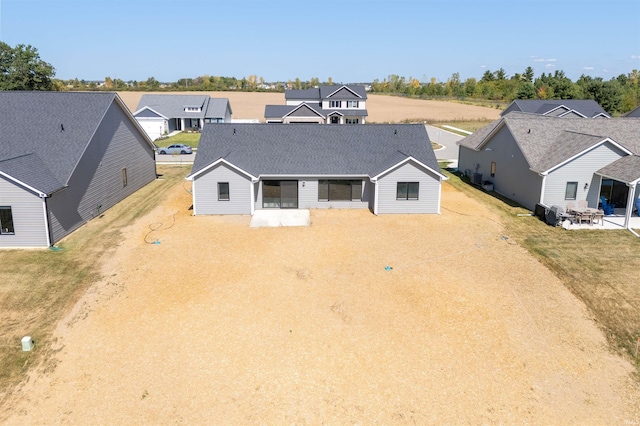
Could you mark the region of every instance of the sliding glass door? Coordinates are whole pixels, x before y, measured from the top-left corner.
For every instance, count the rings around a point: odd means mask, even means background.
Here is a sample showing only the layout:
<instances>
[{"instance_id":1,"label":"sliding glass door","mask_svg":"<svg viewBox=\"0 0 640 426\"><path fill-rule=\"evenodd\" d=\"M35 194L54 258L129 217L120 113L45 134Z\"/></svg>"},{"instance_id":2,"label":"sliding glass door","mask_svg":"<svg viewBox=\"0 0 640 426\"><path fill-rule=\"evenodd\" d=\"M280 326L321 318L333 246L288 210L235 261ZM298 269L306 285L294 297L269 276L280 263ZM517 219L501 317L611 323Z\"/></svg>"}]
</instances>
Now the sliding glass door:
<instances>
[{"instance_id":1,"label":"sliding glass door","mask_svg":"<svg viewBox=\"0 0 640 426\"><path fill-rule=\"evenodd\" d=\"M263 199L263 208L298 208L298 181L282 181L267 180L262 181Z\"/></svg>"}]
</instances>

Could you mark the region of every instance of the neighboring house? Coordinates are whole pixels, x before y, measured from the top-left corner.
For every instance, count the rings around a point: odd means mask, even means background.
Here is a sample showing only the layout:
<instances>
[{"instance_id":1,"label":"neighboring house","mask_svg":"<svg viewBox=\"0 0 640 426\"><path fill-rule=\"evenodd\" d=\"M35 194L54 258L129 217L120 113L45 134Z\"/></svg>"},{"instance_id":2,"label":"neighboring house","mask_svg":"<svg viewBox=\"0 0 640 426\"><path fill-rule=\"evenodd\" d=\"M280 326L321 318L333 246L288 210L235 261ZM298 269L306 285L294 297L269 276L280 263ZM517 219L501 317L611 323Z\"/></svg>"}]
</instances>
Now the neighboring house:
<instances>
[{"instance_id":1,"label":"neighboring house","mask_svg":"<svg viewBox=\"0 0 640 426\"><path fill-rule=\"evenodd\" d=\"M421 125L315 126L293 124L280 126L267 124L225 124L205 127L200 140L198 153L191 174L186 178L193 181L193 211L195 215L220 214L253 214L256 209L367 208L376 214L397 213L440 213L441 182L447 179L440 171L425 127Z\"/></svg>"},{"instance_id":2,"label":"neighboring house","mask_svg":"<svg viewBox=\"0 0 640 426\"><path fill-rule=\"evenodd\" d=\"M640 106L639 106L634 109L626 114L625 117L634 118L640 118Z\"/></svg>"},{"instance_id":3,"label":"neighboring house","mask_svg":"<svg viewBox=\"0 0 640 426\"><path fill-rule=\"evenodd\" d=\"M516 112L512 112L459 142L459 169L469 176L473 183L481 184L487 181L493 185L493 189L529 209L534 210L537 204L548 206L557 205L565 207L569 201L587 200L589 207L598 207L601 195L617 207L626 209L627 223L639 195L640 165L640 118L615 118L608 120L587 120L580 118L562 118Z\"/></svg>"},{"instance_id":4,"label":"neighboring house","mask_svg":"<svg viewBox=\"0 0 640 426\"><path fill-rule=\"evenodd\" d=\"M364 86L356 85L330 85L312 89L298 90L285 90L286 105L266 105L265 110L265 122L270 123L305 123L328 124L365 124L367 113L366 106L367 94Z\"/></svg>"},{"instance_id":5,"label":"neighboring house","mask_svg":"<svg viewBox=\"0 0 640 426\"><path fill-rule=\"evenodd\" d=\"M160 94L144 94L139 102L134 116L152 140L175 131L188 130L200 130L205 123L226 123L231 122L232 111L228 98L212 98L207 95L182 95Z\"/></svg>"},{"instance_id":6,"label":"neighboring house","mask_svg":"<svg viewBox=\"0 0 640 426\"><path fill-rule=\"evenodd\" d=\"M515 100L500 114L503 116L511 112L525 112L549 116L566 117L597 118L611 118L601 106L593 100Z\"/></svg>"},{"instance_id":7,"label":"neighboring house","mask_svg":"<svg viewBox=\"0 0 640 426\"><path fill-rule=\"evenodd\" d=\"M154 146L116 93L44 92L25 92L1 91L0 96L0 247L46 247L52 245L94 217L100 214L156 178Z\"/></svg>"}]
</instances>

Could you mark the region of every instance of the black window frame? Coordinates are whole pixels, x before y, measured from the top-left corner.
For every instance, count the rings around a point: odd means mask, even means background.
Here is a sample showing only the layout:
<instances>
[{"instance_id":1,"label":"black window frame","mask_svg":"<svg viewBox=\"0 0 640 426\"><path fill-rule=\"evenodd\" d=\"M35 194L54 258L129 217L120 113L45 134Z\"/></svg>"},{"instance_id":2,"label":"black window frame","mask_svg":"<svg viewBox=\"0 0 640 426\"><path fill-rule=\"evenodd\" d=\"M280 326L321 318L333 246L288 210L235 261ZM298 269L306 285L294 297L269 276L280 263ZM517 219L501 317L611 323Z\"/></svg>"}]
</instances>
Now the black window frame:
<instances>
[{"instance_id":1,"label":"black window frame","mask_svg":"<svg viewBox=\"0 0 640 426\"><path fill-rule=\"evenodd\" d=\"M15 224L13 218L12 210L11 206L0 206L0 235L15 235ZM4 228L6 224L7 228ZM7 215L6 211L8 213L8 217Z\"/></svg>"},{"instance_id":2,"label":"black window frame","mask_svg":"<svg viewBox=\"0 0 640 426\"><path fill-rule=\"evenodd\" d=\"M412 201L419 200L419 182L410 181L412 182L397 182L396 191L396 200L407 201ZM410 191L411 185L415 185L415 191ZM416 194L415 198L409 195L414 193ZM405 187L401 190L402 185Z\"/></svg>"},{"instance_id":3,"label":"black window frame","mask_svg":"<svg viewBox=\"0 0 640 426\"><path fill-rule=\"evenodd\" d=\"M230 187L229 182L217 182L218 196L218 201L230 201ZM222 194L225 192L221 190L226 184L226 199L225 197L224 199Z\"/></svg>"},{"instance_id":4,"label":"black window frame","mask_svg":"<svg viewBox=\"0 0 640 426\"><path fill-rule=\"evenodd\" d=\"M362 196L363 180L336 179L320 179L318 182L318 202L331 202L344 201L348 202L357 201L362 201ZM337 198L332 198L331 195L332 194L331 187L333 181L333 185L345 185L347 182L349 186L349 199ZM326 191L325 191L327 198L321 198L321 186L326 185ZM334 190L333 195L337 194Z\"/></svg>"},{"instance_id":5,"label":"black window frame","mask_svg":"<svg viewBox=\"0 0 640 426\"><path fill-rule=\"evenodd\" d=\"M576 181L570 181L566 183L565 192L565 200L576 200L577 198L578 182ZM574 186L573 193L573 197L568 197L570 188L570 185Z\"/></svg>"}]
</instances>

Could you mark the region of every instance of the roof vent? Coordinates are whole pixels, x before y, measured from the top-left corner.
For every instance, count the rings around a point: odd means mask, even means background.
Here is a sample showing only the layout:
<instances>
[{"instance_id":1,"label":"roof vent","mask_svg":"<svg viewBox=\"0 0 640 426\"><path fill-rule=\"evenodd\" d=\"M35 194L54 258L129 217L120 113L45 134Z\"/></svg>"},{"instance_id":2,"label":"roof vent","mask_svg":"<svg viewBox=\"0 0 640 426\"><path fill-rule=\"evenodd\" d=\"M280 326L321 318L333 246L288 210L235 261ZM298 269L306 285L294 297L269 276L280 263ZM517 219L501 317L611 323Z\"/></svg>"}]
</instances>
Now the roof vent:
<instances>
[{"instance_id":1,"label":"roof vent","mask_svg":"<svg viewBox=\"0 0 640 426\"><path fill-rule=\"evenodd\" d=\"M236 133L236 129L234 127L233 131L233 135L237 134Z\"/></svg>"},{"instance_id":2,"label":"roof vent","mask_svg":"<svg viewBox=\"0 0 640 426\"><path fill-rule=\"evenodd\" d=\"M394 130L394 135L397 135L397 129Z\"/></svg>"},{"instance_id":3,"label":"roof vent","mask_svg":"<svg viewBox=\"0 0 640 426\"><path fill-rule=\"evenodd\" d=\"M64 127L62 123L60 126L60 132L64 132Z\"/></svg>"},{"instance_id":4,"label":"roof vent","mask_svg":"<svg viewBox=\"0 0 640 426\"><path fill-rule=\"evenodd\" d=\"M528 129L527 133L531 133L531 129Z\"/></svg>"}]
</instances>

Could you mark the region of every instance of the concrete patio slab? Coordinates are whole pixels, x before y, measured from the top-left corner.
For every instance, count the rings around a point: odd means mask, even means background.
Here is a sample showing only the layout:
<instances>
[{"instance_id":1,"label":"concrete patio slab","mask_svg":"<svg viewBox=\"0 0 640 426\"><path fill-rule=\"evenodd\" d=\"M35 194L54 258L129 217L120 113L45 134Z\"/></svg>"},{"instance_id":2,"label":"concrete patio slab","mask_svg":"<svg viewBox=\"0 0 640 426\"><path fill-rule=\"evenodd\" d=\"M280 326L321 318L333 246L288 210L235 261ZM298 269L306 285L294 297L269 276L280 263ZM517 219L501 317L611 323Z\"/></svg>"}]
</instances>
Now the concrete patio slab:
<instances>
[{"instance_id":1,"label":"concrete patio slab","mask_svg":"<svg viewBox=\"0 0 640 426\"><path fill-rule=\"evenodd\" d=\"M273 210L257 210L255 211L250 223L250 227L269 227L292 226L310 226L310 214L309 210L300 209L285 210L275 209Z\"/></svg>"}]
</instances>

